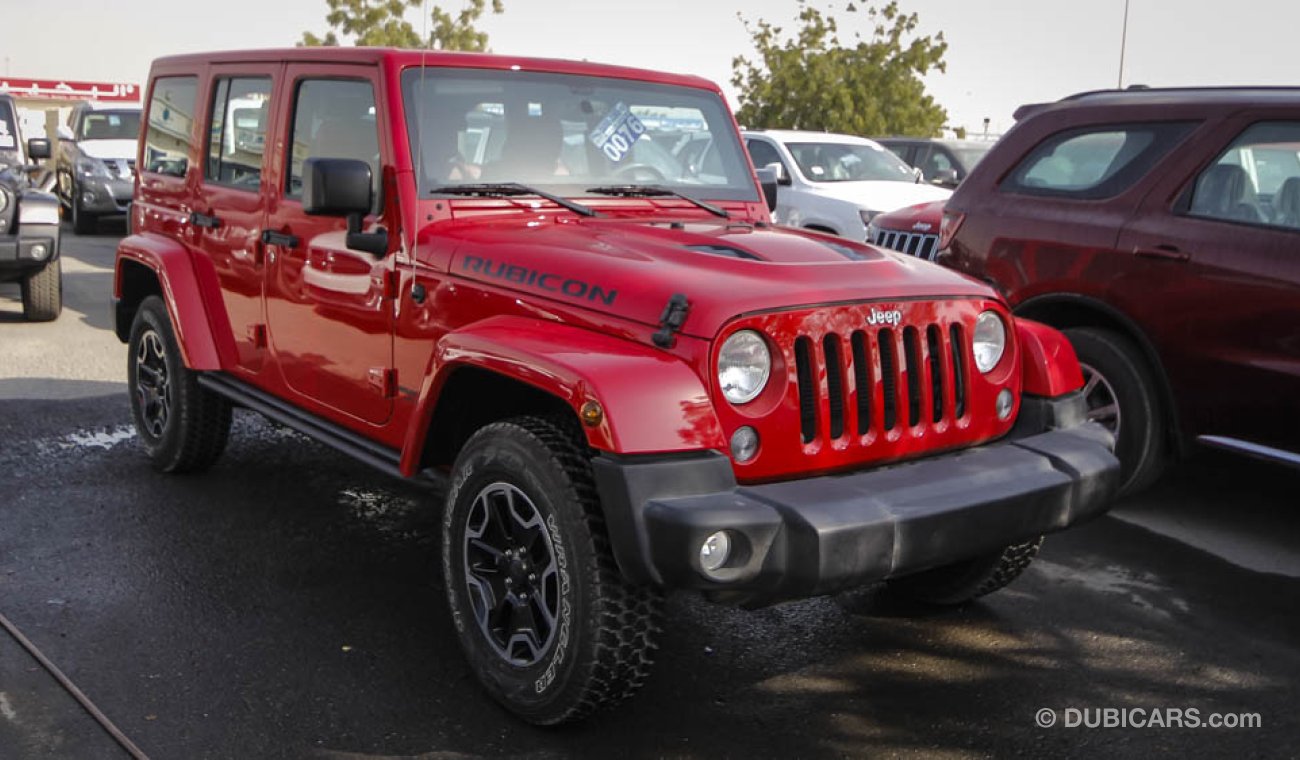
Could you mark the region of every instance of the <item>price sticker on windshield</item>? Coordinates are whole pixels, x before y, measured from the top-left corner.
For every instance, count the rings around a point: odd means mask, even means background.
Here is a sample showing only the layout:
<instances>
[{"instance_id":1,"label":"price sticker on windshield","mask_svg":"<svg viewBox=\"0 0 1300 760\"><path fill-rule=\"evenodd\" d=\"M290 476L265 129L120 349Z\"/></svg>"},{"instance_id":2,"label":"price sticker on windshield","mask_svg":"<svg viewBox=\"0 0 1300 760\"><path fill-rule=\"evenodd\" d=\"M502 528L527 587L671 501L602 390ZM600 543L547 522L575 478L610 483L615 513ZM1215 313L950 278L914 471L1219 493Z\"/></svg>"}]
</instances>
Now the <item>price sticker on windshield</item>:
<instances>
[{"instance_id":1,"label":"price sticker on windshield","mask_svg":"<svg viewBox=\"0 0 1300 760\"><path fill-rule=\"evenodd\" d=\"M637 116L631 112L625 104L621 102L614 106L589 135L591 142L605 154L611 161L620 162L627 156L635 142L646 132L646 128Z\"/></svg>"}]
</instances>

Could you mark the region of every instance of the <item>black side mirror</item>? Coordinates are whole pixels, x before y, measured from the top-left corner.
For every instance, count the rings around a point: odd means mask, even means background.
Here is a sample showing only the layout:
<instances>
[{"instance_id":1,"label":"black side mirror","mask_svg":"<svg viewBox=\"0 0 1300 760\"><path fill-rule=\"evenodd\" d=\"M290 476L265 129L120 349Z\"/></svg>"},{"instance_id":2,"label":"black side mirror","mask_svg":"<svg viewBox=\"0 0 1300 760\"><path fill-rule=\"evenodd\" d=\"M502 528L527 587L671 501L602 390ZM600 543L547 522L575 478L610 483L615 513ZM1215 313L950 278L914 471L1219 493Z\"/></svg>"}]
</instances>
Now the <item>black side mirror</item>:
<instances>
[{"instance_id":1,"label":"black side mirror","mask_svg":"<svg viewBox=\"0 0 1300 760\"><path fill-rule=\"evenodd\" d=\"M302 171L302 202L304 214L323 216L345 216L347 220L346 246L382 257L388 250L388 233L382 229L374 233L362 233L361 228L362 221L373 205L373 191L371 167L367 162L355 159L327 158L309 158L304 161Z\"/></svg>"},{"instance_id":2,"label":"black side mirror","mask_svg":"<svg viewBox=\"0 0 1300 760\"><path fill-rule=\"evenodd\" d=\"M776 174L771 165L767 167L761 168L756 170L756 175L758 179L766 205L769 211L775 211L777 203L778 181Z\"/></svg>"},{"instance_id":3,"label":"black side mirror","mask_svg":"<svg viewBox=\"0 0 1300 760\"><path fill-rule=\"evenodd\" d=\"M44 160L51 158L51 144L49 140L44 138L30 138L27 142L27 152L30 160Z\"/></svg>"}]
</instances>

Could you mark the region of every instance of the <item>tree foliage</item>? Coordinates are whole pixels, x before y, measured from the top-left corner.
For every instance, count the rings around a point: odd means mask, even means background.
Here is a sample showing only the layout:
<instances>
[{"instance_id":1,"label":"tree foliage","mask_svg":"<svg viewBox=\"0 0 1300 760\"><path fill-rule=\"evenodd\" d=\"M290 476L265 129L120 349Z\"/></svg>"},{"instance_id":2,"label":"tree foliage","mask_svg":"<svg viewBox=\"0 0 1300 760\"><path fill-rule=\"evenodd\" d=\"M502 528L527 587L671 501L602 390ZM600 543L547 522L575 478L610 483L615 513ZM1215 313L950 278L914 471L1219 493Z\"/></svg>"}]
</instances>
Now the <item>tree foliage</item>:
<instances>
[{"instance_id":1,"label":"tree foliage","mask_svg":"<svg viewBox=\"0 0 1300 760\"><path fill-rule=\"evenodd\" d=\"M303 33L299 46L333 46L341 44L340 35L350 38L356 46L382 46L469 51L487 51L488 35L474 25L489 9L495 14L503 13L503 0L468 0L459 12L449 12L436 5L432 7L428 41L421 40L421 34L405 17L407 10L421 7L424 0L326 0L329 10L326 20L331 28L322 38L310 32Z\"/></svg>"},{"instance_id":2,"label":"tree foliage","mask_svg":"<svg viewBox=\"0 0 1300 760\"><path fill-rule=\"evenodd\" d=\"M844 12L864 17L871 31L867 37L855 31L851 46L841 43L839 23L830 11L823 12L804 0L798 0L798 28L793 36L763 18L752 23L739 13L757 51L756 61L743 56L734 57L732 83L737 89L741 105L736 117L746 127L818 130L864 135L897 135L938 136L947 119L947 112L926 92L921 77L932 70L947 71L943 57L948 47L942 32L932 36L915 36L919 16L902 12L896 1L879 8L849 4Z\"/></svg>"}]
</instances>

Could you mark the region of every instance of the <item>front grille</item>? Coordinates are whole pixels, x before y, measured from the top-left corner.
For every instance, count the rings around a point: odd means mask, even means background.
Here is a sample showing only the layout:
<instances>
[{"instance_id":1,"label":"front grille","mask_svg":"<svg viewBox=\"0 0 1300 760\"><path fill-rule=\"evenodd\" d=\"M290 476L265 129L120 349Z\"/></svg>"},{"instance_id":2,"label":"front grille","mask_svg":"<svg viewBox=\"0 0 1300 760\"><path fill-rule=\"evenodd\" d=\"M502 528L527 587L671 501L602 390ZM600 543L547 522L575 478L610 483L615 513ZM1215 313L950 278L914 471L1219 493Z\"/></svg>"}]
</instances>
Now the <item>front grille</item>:
<instances>
[{"instance_id":1,"label":"front grille","mask_svg":"<svg viewBox=\"0 0 1300 760\"><path fill-rule=\"evenodd\" d=\"M938 235L927 233L913 233L902 231L881 229L876 231L875 240L869 240L870 243L928 260L934 260L937 251Z\"/></svg>"},{"instance_id":2,"label":"front grille","mask_svg":"<svg viewBox=\"0 0 1300 760\"><path fill-rule=\"evenodd\" d=\"M963 329L958 325L929 324L877 329L865 325L846 334L827 333L818 340L799 335L794 344L802 443L808 445L819 439L834 442L845 438L850 431L863 438L874 431L886 434L902 426L913 429L955 421L964 417L968 404ZM818 384L817 376L824 371L825 385ZM846 341L851 350L842 350Z\"/></svg>"}]
</instances>

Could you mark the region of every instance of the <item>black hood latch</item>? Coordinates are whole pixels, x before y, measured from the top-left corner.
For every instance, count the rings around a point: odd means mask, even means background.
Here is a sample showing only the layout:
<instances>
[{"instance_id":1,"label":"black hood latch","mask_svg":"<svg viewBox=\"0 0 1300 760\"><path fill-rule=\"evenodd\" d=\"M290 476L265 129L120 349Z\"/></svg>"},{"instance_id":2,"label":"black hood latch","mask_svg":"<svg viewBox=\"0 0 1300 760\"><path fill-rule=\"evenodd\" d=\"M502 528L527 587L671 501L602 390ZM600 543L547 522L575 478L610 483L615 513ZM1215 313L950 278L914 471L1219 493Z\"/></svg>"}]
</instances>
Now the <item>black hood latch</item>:
<instances>
[{"instance_id":1,"label":"black hood latch","mask_svg":"<svg viewBox=\"0 0 1300 760\"><path fill-rule=\"evenodd\" d=\"M672 348L675 344L675 334L680 331L687 318L690 306L686 295L678 293L673 295L669 300L660 317L660 329L652 335L653 344L661 348Z\"/></svg>"}]
</instances>

